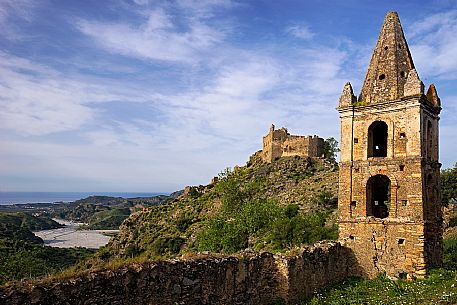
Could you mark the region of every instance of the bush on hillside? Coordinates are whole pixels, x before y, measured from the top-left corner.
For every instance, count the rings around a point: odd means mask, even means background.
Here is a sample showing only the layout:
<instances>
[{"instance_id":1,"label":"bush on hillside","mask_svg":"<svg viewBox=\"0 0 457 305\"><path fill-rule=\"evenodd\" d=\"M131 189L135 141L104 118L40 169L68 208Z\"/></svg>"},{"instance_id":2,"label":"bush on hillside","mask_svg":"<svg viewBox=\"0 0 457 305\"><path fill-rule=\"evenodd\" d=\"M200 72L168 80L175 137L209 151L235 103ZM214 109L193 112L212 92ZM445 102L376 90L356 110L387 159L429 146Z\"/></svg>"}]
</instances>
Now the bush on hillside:
<instances>
[{"instance_id":1,"label":"bush on hillside","mask_svg":"<svg viewBox=\"0 0 457 305\"><path fill-rule=\"evenodd\" d=\"M336 239L336 229L325 227L326 213L318 213L303 215L299 210L298 205L292 204L284 207L265 199L258 199L254 195L260 193L263 185L262 179L257 178L246 183L244 177L246 173L241 170L237 172L232 172L227 170L220 175L221 179L216 187L221 203L220 211L217 216L207 220L197 237L197 247L199 251L233 253L252 246L256 243L256 248L262 248L267 245L273 250L280 250L304 243L312 243L324 239Z\"/></svg>"}]
</instances>

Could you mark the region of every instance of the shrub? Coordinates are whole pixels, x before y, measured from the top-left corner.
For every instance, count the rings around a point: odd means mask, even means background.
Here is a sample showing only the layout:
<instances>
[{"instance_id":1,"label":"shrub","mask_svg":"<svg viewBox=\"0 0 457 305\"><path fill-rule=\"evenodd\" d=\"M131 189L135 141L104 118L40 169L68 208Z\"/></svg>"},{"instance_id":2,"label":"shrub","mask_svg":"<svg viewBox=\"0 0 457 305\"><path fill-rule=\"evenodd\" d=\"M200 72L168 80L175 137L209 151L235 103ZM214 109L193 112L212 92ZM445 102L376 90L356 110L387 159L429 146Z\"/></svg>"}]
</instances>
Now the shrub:
<instances>
[{"instance_id":1,"label":"shrub","mask_svg":"<svg viewBox=\"0 0 457 305\"><path fill-rule=\"evenodd\" d=\"M444 264L450 268L457 268L457 238L453 237L455 238L445 239L444 242L444 247L443 260Z\"/></svg>"},{"instance_id":2,"label":"shrub","mask_svg":"<svg viewBox=\"0 0 457 305\"><path fill-rule=\"evenodd\" d=\"M175 254L179 252L182 244L183 244L184 240L183 238L179 237L170 236L168 237L160 237L154 240L154 241L151 245L151 253L156 256L161 256L167 254Z\"/></svg>"},{"instance_id":3,"label":"shrub","mask_svg":"<svg viewBox=\"0 0 457 305\"><path fill-rule=\"evenodd\" d=\"M325 214L321 213L317 213L315 214L304 215L298 214L291 218L284 217L275 221L272 225L272 229L268 239L274 244L277 249L282 249L288 247L305 243L312 243L326 239L336 239L336 229L325 227Z\"/></svg>"},{"instance_id":4,"label":"shrub","mask_svg":"<svg viewBox=\"0 0 457 305\"><path fill-rule=\"evenodd\" d=\"M248 202L243 205L238 215L235 216L240 226L244 226L246 228L247 232L252 234L258 232L269 225L272 222L280 215L281 208L275 204L275 203L263 200L256 200L258 201Z\"/></svg>"},{"instance_id":5,"label":"shrub","mask_svg":"<svg viewBox=\"0 0 457 305\"><path fill-rule=\"evenodd\" d=\"M319 191L316 197L316 201L318 205L322 206L326 206L331 205L336 206L337 204L337 202L336 198L334 198L332 193L331 192L324 189Z\"/></svg>"},{"instance_id":6,"label":"shrub","mask_svg":"<svg viewBox=\"0 0 457 305\"><path fill-rule=\"evenodd\" d=\"M284 211L284 215L289 219L294 217L298 214L299 210L299 206L295 204L291 204L287 205Z\"/></svg>"},{"instance_id":7,"label":"shrub","mask_svg":"<svg viewBox=\"0 0 457 305\"><path fill-rule=\"evenodd\" d=\"M226 220L219 217L215 217L207 221L205 228L200 233L197 240L199 251L205 251L231 253L236 252L247 247L247 242L248 236L246 228L245 228L233 220L228 222Z\"/></svg>"}]
</instances>

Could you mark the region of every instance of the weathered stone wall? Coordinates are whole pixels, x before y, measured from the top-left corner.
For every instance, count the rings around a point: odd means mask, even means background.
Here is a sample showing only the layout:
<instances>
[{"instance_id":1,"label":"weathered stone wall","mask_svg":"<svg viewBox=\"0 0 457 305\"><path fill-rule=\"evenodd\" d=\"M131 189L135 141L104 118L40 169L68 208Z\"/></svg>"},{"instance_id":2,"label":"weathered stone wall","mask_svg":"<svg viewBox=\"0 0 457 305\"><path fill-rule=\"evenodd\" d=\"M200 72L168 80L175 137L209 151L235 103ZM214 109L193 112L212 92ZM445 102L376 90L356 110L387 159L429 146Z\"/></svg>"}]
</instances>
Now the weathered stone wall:
<instances>
[{"instance_id":1,"label":"weathered stone wall","mask_svg":"<svg viewBox=\"0 0 457 305\"><path fill-rule=\"evenodd\" d=\"M294 156L309 157L322 157L323 151L324 140L316 135L312 136L301 136L289 134L286 128L280 128L279 130L275 130L275 126L272 125L268 134L263 137L263 147L261 155L263 161L267 162L271 162L276 159L282 157Z\"/></svg>"},{"instance_id":2,"label":"weathered stone wall","mask_svg":"<svg viewBox=\"0 0 457 305\"><path fill-rule=\"evenodd\" d=\"M416 222L402 220L391 218L385 220L369 217L367 218L356 218L351 221L347 221L339 223L339 232L345 245L352 249L358 261L358 269L355 273L360 276L372 278L382 272L386 272L390 276L395 277L399 277L407 273L411 276L422 277L426 275L426 263L424 255L424 224Z\"/></svg>"},{"instance_id":3,"label":"weathered stone wall","mask_svg":"<svg viewBox=\"0 0 457 305\"><path fill-rule=\"evenodd\" d=\"M258 305L269 304L276 299L282 299L289 303L293 303L301 299L309 297L318 290L342 280L351 274L354 269L351 251L335 242L317 244L301 250L297 256L277 256L269 253L244 255L244 257L216 257L191 260L177 260L151 263L133 264L112 270L93 271L82 275L51 282L44 281L6 286L0 288L0 304L19 304L158 304L162 305L187 304L254 304Z\"/></svg>"}]
</instances>

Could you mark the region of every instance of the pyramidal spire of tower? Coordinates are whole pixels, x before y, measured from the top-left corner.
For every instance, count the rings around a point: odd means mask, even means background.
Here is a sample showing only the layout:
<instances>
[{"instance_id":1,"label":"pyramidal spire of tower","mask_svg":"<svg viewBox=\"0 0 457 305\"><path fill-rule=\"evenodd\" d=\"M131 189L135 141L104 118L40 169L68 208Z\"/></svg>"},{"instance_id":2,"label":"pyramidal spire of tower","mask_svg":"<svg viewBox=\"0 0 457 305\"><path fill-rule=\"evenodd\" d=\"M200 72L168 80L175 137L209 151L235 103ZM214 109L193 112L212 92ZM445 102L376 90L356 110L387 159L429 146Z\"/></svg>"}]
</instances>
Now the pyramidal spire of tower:
<instances>
[{"instance_id":1,"label":"pyramidal spire of tower","mask_svg":"<svg viewBox=\"0 0 457 305\"><path fill-rule=\"evenodd\" d=\"M404 96L404 85L411 70L415 68L400 22L397 12L389 12L385 17L378 40L371 59L361 92L358 99L359 103L366 105L376 103L395 100Z\"/></svg>"}]
</instances>

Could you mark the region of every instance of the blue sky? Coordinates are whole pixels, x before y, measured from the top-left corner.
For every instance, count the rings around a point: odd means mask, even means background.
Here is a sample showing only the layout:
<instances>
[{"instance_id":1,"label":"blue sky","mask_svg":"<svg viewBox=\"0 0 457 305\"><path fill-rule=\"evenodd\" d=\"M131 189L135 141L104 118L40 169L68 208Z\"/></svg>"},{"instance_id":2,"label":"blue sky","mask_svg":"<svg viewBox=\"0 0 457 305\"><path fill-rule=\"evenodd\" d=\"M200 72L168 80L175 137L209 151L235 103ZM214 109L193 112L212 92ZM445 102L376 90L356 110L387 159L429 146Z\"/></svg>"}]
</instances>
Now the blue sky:
<instances>
[{"instance_id":1,"label":"blue sky","mask_svg":"<svg viewBox=\"0 0 457 305\"><path fill-rule=\"evenodd\" d=\"M442 101L440 157L444 167L452 166L457 160L454 153L457 149L454 133L457 129L457 1L316 1L279 1L191 0L163 1L131 0L98 1L2 0L0 4L0 168L0 191L129 191L170 192L188 185L205 184L222 169L244 164L250 155L261 148L261 138L272 124L287 127L291 133L339 138L339 118L335 107L345 82L350 81L358 95L385 14L390 10L398 11L418 73L426 86L434 82Z\"/></svg>"}]
</instances>

